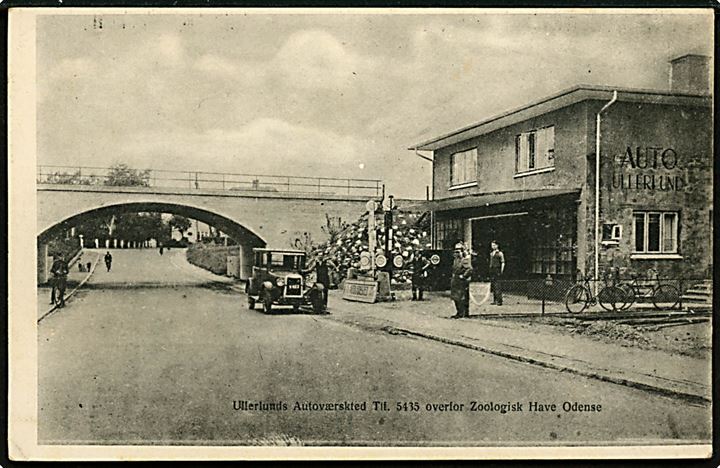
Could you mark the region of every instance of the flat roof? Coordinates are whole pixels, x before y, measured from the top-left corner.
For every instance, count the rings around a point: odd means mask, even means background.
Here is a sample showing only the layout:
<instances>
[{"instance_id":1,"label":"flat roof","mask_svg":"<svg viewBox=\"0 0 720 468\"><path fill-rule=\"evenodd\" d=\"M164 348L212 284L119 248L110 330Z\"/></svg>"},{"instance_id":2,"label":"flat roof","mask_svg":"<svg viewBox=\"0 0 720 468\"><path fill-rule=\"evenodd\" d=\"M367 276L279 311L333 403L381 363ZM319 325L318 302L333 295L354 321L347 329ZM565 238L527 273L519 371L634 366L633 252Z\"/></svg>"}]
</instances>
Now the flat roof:
<instances>
[{"instance_id":1,"label":"flat roof","mask_svg":"<svg viewBox=\"0 0 720 468\"><path fill-rule=\"evenodd\" d=\"M255 252L271 252L287 254L301 254L306 255L306 252L302 250L292 249L287 249L283 248L279 249L267 248L253 248L254 253Z\"/></svg>"},{"instance_id":2,"label":"flat roof","mask_svg":"<svg viewBox=\"0 0 720 468\"><path fill-rule=\"evenodd\" d=\"M432 151L445 147L527 120L585 100L611 100L614 91L618 91L618 101L690 106L695 107L711 107L712 103L710 95L704 94L678 93L673 91L621 88L605 86L585 85L579 85L521 107L508 111L490 118L443 135L418 143L408 148L410 150L421 150Z\"/></svg>"}]
</instances>

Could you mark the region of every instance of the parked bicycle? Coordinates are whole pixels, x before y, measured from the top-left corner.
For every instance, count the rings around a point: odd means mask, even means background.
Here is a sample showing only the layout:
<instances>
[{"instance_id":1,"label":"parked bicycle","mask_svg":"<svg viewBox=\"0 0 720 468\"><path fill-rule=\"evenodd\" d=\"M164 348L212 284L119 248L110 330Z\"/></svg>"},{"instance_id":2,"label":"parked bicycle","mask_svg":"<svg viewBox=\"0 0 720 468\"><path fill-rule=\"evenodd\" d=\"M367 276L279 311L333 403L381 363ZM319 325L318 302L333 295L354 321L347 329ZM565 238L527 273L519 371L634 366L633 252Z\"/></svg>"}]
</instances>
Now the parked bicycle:
<instances>
[{"instance_id":1,"label":"parked bicycle","mask_svg":"<svg viewBox=\"0 0 720 468\"><path fill-rule=\"evenodd\" d=\"M594 294L593 289L590 284L592 278L579 272L578 275L578 283L572 286L567 292L565 296L565 301L566 309L571 313L582 313L587 307L598 304L606 311L616 311L621 310L625 305L627 293L620 288L606 282L599 291L597 295Z\"/></svg>"},{"instance_id":2,"label":"parked bicycle","mask_svg":"<svg viewBox=\"0 0 720 468\"><path fill-rule=\"evenodd\" d=\"M661 284L659 276L655 270L649 269L647 273L647 278L641 281L640 275L634 274L631 282L617 285L626 294L626 298L623 310L629 309L635 302L651 301L656 309L671 309L676 308L680 301L681 292L678 288L669 284Z\"/></svg>"}]
</instances>

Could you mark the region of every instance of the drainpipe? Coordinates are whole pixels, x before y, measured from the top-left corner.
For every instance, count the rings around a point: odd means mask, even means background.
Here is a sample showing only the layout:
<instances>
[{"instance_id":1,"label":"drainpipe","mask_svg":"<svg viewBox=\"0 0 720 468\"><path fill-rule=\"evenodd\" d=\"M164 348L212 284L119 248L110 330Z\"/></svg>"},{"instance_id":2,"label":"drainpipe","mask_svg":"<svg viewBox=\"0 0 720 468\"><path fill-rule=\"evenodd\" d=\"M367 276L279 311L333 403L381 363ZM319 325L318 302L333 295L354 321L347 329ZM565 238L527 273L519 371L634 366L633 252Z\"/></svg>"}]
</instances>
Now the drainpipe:
<instances>
[{"instance_id":1,"label":"drainpipe","mask_svg":"<svg viewBox=\"0 0 720 468\"><path fill-rule=\"evenodd\" d=\"M596 116L596 121L595 176L595 219L594 266L594 290L596 296L598 291L599 269L600 224L600 179L601 123L601 114L606 111L609 107L617 101L617 91L613 91L613 98L603 106Z\"/></svg>"},{"instance_id":2,"label":"drainpipe","mask_svg":"<svg viewBox=\"0 0 720 468\"><path fill-rule=\"evenodd\" d=\"M435 248L435 221L434 217L435 213L431 209L430 214L430 238L431 248ZM416 156L426 160L434 164L434 159L423 155L419 153L419 152L416 146L414 150ZM430 201L429 191L426 191L426 198Z\"/></svg>"}]
</instances>

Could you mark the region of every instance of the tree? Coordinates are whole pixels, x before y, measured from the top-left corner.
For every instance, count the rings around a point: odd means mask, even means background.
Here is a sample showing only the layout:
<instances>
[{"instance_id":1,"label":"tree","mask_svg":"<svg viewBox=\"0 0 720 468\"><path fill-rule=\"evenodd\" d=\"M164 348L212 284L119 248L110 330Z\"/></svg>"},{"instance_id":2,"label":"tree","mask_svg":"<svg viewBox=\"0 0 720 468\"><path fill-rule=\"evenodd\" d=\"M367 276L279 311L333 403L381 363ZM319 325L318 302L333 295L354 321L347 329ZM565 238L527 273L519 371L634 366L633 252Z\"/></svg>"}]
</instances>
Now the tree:
<instances>
[{"instance_id":1,"label":"tree","mask_svg":"<svg viewBox=\"0 0 720 468\"><path fill-rule=\"evenodd\" d=\"M332 217L326 213L326 223L321 228L324 233L329 237L327 242L329 245L333 244L337 241L338 237L343 230L347 228L347 223L343 222L341 217Z\"/></svg>"},{"instance_id":2,"label":"tree","mask_svg":"<svg viewBox=\"0 0 720 468\"><path fill-rule=\"evenodd\" d=\"M110 168L104 181L104 185L115 186L149 186L150 184L151 170L141 170L133 169L123 163L114 165Z\"/></svg>"},{"instance_id":3,"label":"tree","mask_svg":"<svg viewBox=\"0 0 720 468\"><path fill-rule=\"evenodd\" d=\"M291 237L289 242L290 246L296 249L305 251L307 255L311 254L315 248L315 244L312 238L312 234L308 232L302 232L302 233L298 231Z\"/></svg>"},{"instance_id":4,"label":"tree","mask_svg":"<svg viewBox=\"0 0 720 468\"><path fill-rule=\"evenodd\" d=\"M180 232L181 236L184 237L184 233L191 227L191 222L189 219L179 215L173 215L168 222L168 224L171 228L176 230Z\"/></svg>"},{"instance_id":5,"label":"tree","mask_svg":"<svg viewBox=\"0 0 720 468\"><path fill-rule=\"evenodd\" d=\"M61 172L57 172L50 174L48 174L43 182L53 184L76 185L91 185L93 182L92 178L83 177L80 170L73 173Z\"/></svg>"},{"instance_id":6,"label":"tree","mask_svg":"<svg viewBox=\"0 0 720 468\"><path fill-rule=\"evenodd\" d=\"M92 239L99 239L116 238L130 241L143 242L150 239L155 239L161 242L166 242L170 237L170 227L162 222L161 213L117 213L105 218L98 217L87 219L76 226L77 233L83 235L90 243Z\"/></svg>"}]
</instances>

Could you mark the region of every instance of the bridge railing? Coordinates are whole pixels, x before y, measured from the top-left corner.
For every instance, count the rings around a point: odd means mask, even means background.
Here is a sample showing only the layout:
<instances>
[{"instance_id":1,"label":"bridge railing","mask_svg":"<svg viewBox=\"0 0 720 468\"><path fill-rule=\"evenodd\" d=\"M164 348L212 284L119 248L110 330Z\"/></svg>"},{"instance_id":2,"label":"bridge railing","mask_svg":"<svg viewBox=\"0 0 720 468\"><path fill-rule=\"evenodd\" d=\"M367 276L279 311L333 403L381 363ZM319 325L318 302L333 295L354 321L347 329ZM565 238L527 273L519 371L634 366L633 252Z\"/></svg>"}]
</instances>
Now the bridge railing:
<instances>
[{"instance_id":1,"label":"bridge railing","mask_svg":"<svg viewBox=\"0 0 720 468\"><path fill-rule=\"evenodd\" d=\"M45 184L78 185L142 186L164 188L183 188L191 190L210 190L284 192L341 195L379 196L381 192L381 181L374 179L287 176L260 174L226 173L199 171L181 171L150 169L139 170L129 169L118 172L117 168L40 165L37 168L36 182Z\"/></svg>"}]
</instances>

